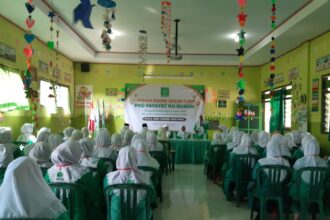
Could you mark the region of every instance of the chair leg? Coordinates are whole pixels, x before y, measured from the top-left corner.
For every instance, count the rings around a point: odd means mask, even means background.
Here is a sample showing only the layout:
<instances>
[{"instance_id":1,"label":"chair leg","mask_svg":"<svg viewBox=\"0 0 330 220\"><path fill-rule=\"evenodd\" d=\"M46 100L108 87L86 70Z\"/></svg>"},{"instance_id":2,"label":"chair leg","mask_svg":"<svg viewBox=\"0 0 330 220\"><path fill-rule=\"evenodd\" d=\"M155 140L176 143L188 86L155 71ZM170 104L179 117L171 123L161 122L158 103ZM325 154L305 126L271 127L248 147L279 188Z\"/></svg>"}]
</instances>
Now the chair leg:
<instances>
[{"instance_id":1,"label":"chair leg","mask_svg":"<svg viewBox=\"0 0 330 220\"><path fill-rule=\"evenodd\" d=\"M300 220L307 220L308 218L308 212L307 207L308 209L306 202L304 201L300 201Z\"/></svg>"},{"instance_id":2,"label":"chair leg","mask_svg":"<svg viewBox=\"0 0 330 220\"><path fill-rule=\"evenodd\" d=\"M277 199L278 208L279 210L279 214L280 220L284 220L284 210L283 203L282 199Z\"/></svg>"},{"instance_id":3,"label":"chair leg","mask_svg":"<svg viewBox=\"0 0 330 220\"><path fill-rule=\"evenodd\" d=\"M323 201L322 201L318 202L320 216L322 220L325 220L326 218L324 207Z\"/></svg>"},{"instance_id":4,"label":"chair leg","mask_svg":"<svg viewBox=\"0 0 330 220\"><path fill-rule=\"evenodd\" d=\"M255 207L254 206L254 196L252 200L252 205L250 215L250 220L254 219L253 218L253 214L254 210Z\"/></svg>"},{"instance_id":5,"label":"chair leg","mask_svg":"<svg viewBox=\"0 0 330 220\"><path fill-rule=\"evenodd\" d=\"M236 188L236 206L238 209L239 205L240 195L239 188L240 190L240 185L238 182L234 184L237 186L235 186Z\"/></svg>"},{"instance_id":6,"label":"chair leg","mask_svg":"<svg viewBox=\"0 0 330 220\"><path fill-rule=\"evenodd\" d=\"M260 198L260 213L259 211L260 215L260 220L266 220L266 202L267 200L263 198Z\"/></svg>"}]
</instances>

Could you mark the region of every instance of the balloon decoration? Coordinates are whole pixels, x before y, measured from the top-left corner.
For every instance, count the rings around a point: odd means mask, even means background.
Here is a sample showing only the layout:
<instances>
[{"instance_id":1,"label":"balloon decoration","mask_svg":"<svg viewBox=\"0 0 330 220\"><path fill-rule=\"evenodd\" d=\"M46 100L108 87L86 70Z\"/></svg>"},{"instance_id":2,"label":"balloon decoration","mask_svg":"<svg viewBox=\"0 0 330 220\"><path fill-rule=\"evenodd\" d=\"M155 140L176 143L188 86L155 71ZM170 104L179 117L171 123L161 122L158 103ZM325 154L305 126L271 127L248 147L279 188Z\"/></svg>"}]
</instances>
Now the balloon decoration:
<instances>
[{"instance_id":1,"label":"balloon decoration","mask_svg":"<svg viewBox=\"0 0 330 220\"><path fill-rule=\"evenodd\" d=\"M90 18L93 6L96 6L91 4L90 0L80 0L80 4L74 9L73 13L74 23L76 23L80 20L85 28L93 29L93 27L90 21Z\"/></svg>"},{"instance_id":2,"label":"balloon decoration","mask_svg":"<svg viewBox=\"0 0 330 220\"><path fill-rule=\"evenodd\" d=\"M32 95L32 90L30 86L31 86L32 80L30 71L31 59L34 53L34 49L32 47L32 43L35 39L36 38L34 34L33 35L32 30L31 30L35 23L35 21L32 16L33 11L35 10L35 6L33 2L33 0L27 0L25 4L26 9L29 14L25 21L26 27L27 25L27 30L23 37L27 43L23 50L23 52L26 58L26 62L27 66L24 72L23 82L24 84L24 88L26 96L26 98L30 99Z\"/></svg>"},{"instance_id":3,"label":"balloon decoration","mask_svg":"<svg viewBox=\"0 0 330 220\"><path fill-rule=\"evenodd\" d=\"M148 38L147 31L143 29L142 28L139 32L138 41L138 46L139 50L138 52L139 60L138 73L140 77L144 77L143 76L145 73L145 66L147 57L148 42Z\"/></svg>"},{"instance_id":4,"label":"balloon decoration","mask_svg":"<svg viewBox=\"0 0 330 220\"><path fill-rule=\"evenodd\" d=\"M162 1L161 4L161 26L162 34L164 39L166 51L167 63L171 62L170 61L170 54L172 45L171 40L171 5L172 5L170 1Z\"/></svg>"},{"instance_id":5,"label":"balloon decoration","mask_svg":"<svg viewBox=\"0 0 330 220\"><path fill-rule=\"evenodd\" d=\"M113 22L116 18L115 14L117 5L115 1L109 0L99 0L97 1L99 5L105 8L105 13L103 16L104 21L103 24L104 28L102 31L101 37L102 41L102 44L105 50L109 51L111 48L111 40L110 36L112 33L112 20Z\"/></svg>"},{"instance_id":6,"label":"balloon decoration","mask_svg":"<svg viewBox=\"0 0 330 220\"><path fill-rule=\"evenodd\" d=\"M271 99L274 93L274 80L276 75L275 74L276 69L275 62L276 58L275 57L276 49L275 38L273 35L271 39L271 43L270 54L271 54L270 63L269 70L270 68L270 73L268 85L269 85L271 91L270 96ZM276 26L276 0L271 0L272 5L271 12L271 26L272 30L275 30Z\"/></svg>"},{"instance_id":7,"label":"balloon decoration","mask_svg":"<svg viewBox=\"0 0 330 220\"><path fill-rule=\"evenodd\" d=\"M238 57L239 57L238 74L239 79L236 85L238 91L238 95L236 99L236 104L238 105L237 110L235 117L236 120L240 120L244 119L244 114L243 114L245 106L244 107L245 99L244 100L245 87L246 83L244 79L244 75L243 66L245 50L244 48L245 42L245 36L246 32L243 29L246 23L247 18L247 14L245 12L246 4L246 0L238 0L239 12L237 16L237 20L241 28L241 31L237 34L239 38L239 47L240 48L236 49Z\"/></svg>"}]
</instances>

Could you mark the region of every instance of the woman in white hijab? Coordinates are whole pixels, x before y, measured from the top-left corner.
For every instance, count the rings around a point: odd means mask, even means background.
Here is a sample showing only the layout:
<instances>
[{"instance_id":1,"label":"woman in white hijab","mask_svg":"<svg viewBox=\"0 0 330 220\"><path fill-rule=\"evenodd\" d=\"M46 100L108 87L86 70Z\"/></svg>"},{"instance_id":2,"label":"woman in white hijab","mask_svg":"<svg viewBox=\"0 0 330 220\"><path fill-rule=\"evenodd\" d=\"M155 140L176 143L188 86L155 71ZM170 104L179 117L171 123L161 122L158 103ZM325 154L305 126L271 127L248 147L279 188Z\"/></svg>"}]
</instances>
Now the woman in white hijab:
<instances>
[{"instance_id":1,"label":"woman in white hijab","mask_svg":"<svg viewBox=\"0 0 330 220\"><path fill-rule=\"evenodd\" d=\"M258 137L259 131L253 131L251 134L252 145L253 144L254 144L258 142Z\"/></svg>"},{"instance_id":2,"label":"woman in white hijab","mask_svg":"<svg viewBox=\"0 0 330 220\"><path fill-rule=\"evenodd\" d=\"M70 127L68 127L64 129L63 132L64 136L63 140L66 141L68 141L70 138L72 134L75 129L76 128Z\"/></svg>"},{"instance_id":3,"label":"woman in white hijab","mask_svg":"<svg viewBox=\"0 0 330 220\"><path fill-rule=\"evenodd\" d=\"M36 142L32 144L28 145L23 148L24 155L27 156L29 155L30 150L34 147L35 143L41 142L49 143L48 142L48 138L49 140L50 133L46 131L42 131L42 133L41 131L37 137Z\"/></svg>"},{"instance_id":4,"label":"woman in white hijab","mask_svg":"<svg viewBox=\"0 0 330 220\"><path fill-rule=\"evenodd\" d=\"M6 169L10 162L14 160L14 158L11 150L3 144L0 144L0 185L2 184L6 170Z\"/></svg>"},{"instance_id":5,"label":"woman in white hijab","mask_svg":"<svg viewBox=\"0 0 330 220\"><path fill-rule=\"evenodd\" d=\"M158 142L157 143L157 138L155 133L152 131L148 131L146 135L146 139L148 147L148 151L163 151L164 148L162 144Z\"/></svg>"},{"instance_id":6,"label":"woman in white hijab","mask_svg":"<svg viewBox=\"0 0 330 220\"><path fill-rule=\"evenodd\" d=\"M267 144L269 141L271 137L271 136L268 132L262 131L261 130L258 134L258 141L253 145L261 156L264 152L266 148Z\"/></svg>"},{"instance_id":7,"label":"woman in white hijab","mask_svg":"<svg viewBox=\"0 0 330 220\"><path fill-rule=\"evenodd\" d=\"M116 133L112 135L111 138L111 148L116 149L118 152L122 146L122 142L121 135L117 133Z\"/></svg>"},{"instance_id":8,"label":"woman in white hijab","mask_svg":"<svg viewBox=\"0 0 330 220\"><path fill-rule=\"evenodd\" d=\"M95 146L95 139L91 137L89 137L89 132L88 128L84 127L81 129L81 130L83 137L81 140L83 141L87 141L90 142L91 145Z\"/></svg>"},{"instance_id":9,"label":"woman in white hijab","mask_svg":"<svg viewBox=\"0 0 330 220\"><path fill-rule=\"evenodd\" d=\"M49 168L53 165L50 161L51 150L50 145L44 142L37 142L34 146L29 153L29 157L33 159L38 165L41 168L43 176L45 176L47 172L48 168Z\"/></svg>"},{"instance_id":10,"label":"woman in white hijab","mask_svg":"<svg viewBox=\"0 0 330 220\"><path fill-rule=\"evenodd\" d=\"M0 144L4 144L7 148L11 150L13 153L14 158L19 158L17 157L23 156L23 154L19 147L16 145L12 143L12 134L11 130L1 130L0 133Z\"/></svg>"},{"instance_id":11,"label":"woman in white hijab","mask_svg":"<svg viewBox=\"0 0 330 220\"><path fill-rule=\"evenodd\" d=\"M116 160L117 158L117 151L116 149L111 147L111 142L110 135L107 129L103 129L98 131L96 137L96 144L94 150L94 157L103 158L110 158Z\"/></svg>"},{"instance_id":12,"label":"woman in white hijab","mask_svg":"<svg viewBox=\"0 0 330 220\"><path fill-rule=\"evenodd\" d=\"M277 133L273 134L270 141L272 141L280 144L281 156L285 158L291 158L291 155L290 150L287 146L284 138L281 134Z\"/></svg>"},{"instance_id":13,"label":"woman in white hijab","mask_svg":"<svg viewBox=\"0 0 330 220\"><path fill-rule=\"evenodd\" d=\"M294 141L298 148L299 147L301 146L301 135L299 131L295 130L290 133L294 136L293 137Z\"/></svg>"},{"instance_id":14,"label":"woman in white hijab","mask_svg":"<svg viewBox=\"0 0 330 220\"><path fill-rule=\"evenodd\" d=\"M157 139L160 140L168 140L167 133L164 127L160 127L157 134Z\"/></svg>"},{"instance_id":15,"label":"woman in white hijab","mask_svg":"<svg viewBox=\"0 0 330 220\"><path fill-rule=\"evenodd\" d=\"M213 140L211 141L211 145L217 145L224 144L222 133L218 132L220 131L215 131L213 135Z\"/></svg>"},{"instance_id":16,"label":"woman in white hijab","mask_svg":"<svg viewBox=\"0 0 330 220\"><path fill-rule=\"evenodd\" d=\"M226 139L225 143L226 141L226 143L233 142L233 135L235 131L239 131L237 127L233 127L227 132Z\"/></svg>"},{"instance_id":17,"label":"woman in white hijab","mask_svg":"<svg viewBox=\"0 0 330 220\"><path fill-rule=\"evenodd\" d=\"M124 136L122 146L123 147L131 145L131 141L134 135L134 132L131 130L127 130L124 134Z\"/></svg>"},{"instance_id":18,"label":"woman in white hijab","mask_svg":"<svg viewBox=\"0 0 330 220\"><path fill-rule=\"evenodd\" d=\"M2 186L0 188L0 218L8 218L12 219L31 218L50 219L63 220L70 220L65 208L57 198L43 179L40 169L34 161L27 157L20 157L9 164Z\"/></svg>"},{"instance_id":19,"label":"woman in white hijab","mask_svg":"<svg viewBox=\"0 0 330 220\"><path fill-rule=\"evenodd\" d=\"M290 150L290 151L295 150L293 149L297 147L297 146L295 142L294 141L293 135L290 133L286 133L284 136L284 138L286 145Z\"/></svg>"},{"instance_id":20,"label":"woman in white hijab","mask_svg":"<svg viewBox=\"0 0 330 220\"><path fill-rule=\"evenodd\" d=\"M51 129L46 127L42 127L42 128L38 130L37 135L37 137L43 132L45 131L49 133L51 133Z\"/></svg>"},{"instance_id":21,"label":"woman in white hijab","mask_svg":"<svg viewBox=\"0 0 330 220\"><path fill-rule=\"evenodd\" d=\"M309 193L310 173L305 171L302 175L302 180L303 180L300 185L300 190L301 194L297 196L297 177L298 179L297 172L301 169L307 167L327 167L327 162L321 158L319 157L320 149L318 141L315 139L310 138L306 141L306 145L304 147L304 157L301 158L296 161L293 167L294 171L292 177L290 186L289 191L291 196L294 197L300 196L304 197L308 197ZM294 214L294 219L297 220L299 219L299 203L294 200L291 207L292 211Z\"/></svg>"},{"instance_id":22,"label":"woman in white hijab","mask_svg":"<svg viewBox=\"0 0 330 220\"><path fill-rule=\"evenodd\" d=\"M292 157L294 161L296 161L304 156L304 148L306 145L308 140L311 139L317 139L312 135L305 135L301 141L301 145L295 150Z\"/></svg>"},{"instance_id":23,"label":"woman in white hijab","mask_svg":"<svg viewBox=\"0 0 330 220\"><path fill-rule=\"evenodd\" d=\"M234 131L233 134L233 140L234 141L227 143L227 149L228 151L232 150L240 144L242 136L243 136L244 132L238 131Z\"/></svg>"},{"instance_id":24,"label":"woman in white hijab","mask_svg":"<svg viewBox=\"0 0 330 220\"><path fill-rule=\"evenodd\" d=\"M142 138L136 138L132 143L132 145L135 149L137 153L137 165L140 166L144 166L151 167L157 169L159 169L159 165L160 166L156 159L153 158L149 153L147 149L147 142Z\"/></svg>"},{"instance_id":25,"label":"woman in white hijab","mask_svg":"<svg viewBox=\"0 0 330 220\"><path fill-rule=\"evenodd\" d=\"M222 124L221 124L217 127L220 129L221 133L221 139L224 143L226 141L228 133L229 133L229 131L226 125Z\"/></svg>"},{"instance_id":26,"label":"woman in white hijab","mask_svg":"<svg viewBox=\"0 0 330 220\"><path fill-rule=\"evenodd\" d=\"M58 134L51 134L48 139L48 142L52 151L56 149L56 147L57 147L64 142L62 137Z\"/></svg>"},{"instance_id":27,"label":"woman in white hijab","mask_svg":"<svg viewBox=\"0 0 330 220\"><path fill-rule=\"evenodd\" d=\"M241 141L240 145L233 149L232 153L235 154L239 155L244 154L249 154L256 155L258 154L257 150L253 147L252 142L251 136L248 134L244 134L241 139Z\"/></svg>"},{"instance_id":28,"label":"woman in white hijab","mask_svg":"<svg viewBox=\"0 0 330 220\"><path fill-rule=\"evenodd\" d=\"M84 219L100 219L100 206L102 203L102 189L98 188L97 182L94 178L92 172L87 168L80 165L79 163L81 156L81 147L79 142L74 141L72 142L68 141L63 143L54 150L51 155L51 160L54 165L48 169L45 179L47 183L78 183L86 186L87 194L87 200L80 200L76 201L77 208L74 210L75 214L75 220ZM87 210L82 210L82 209L78 207L84 207L78 203L85 203L88 208ZM87 216L85 212L87 211Z\"/></svg>"},{"instance_id":29,"label":"woman in white hijab","mask_svg":"<svg viewBox=\"0 0 330 220\"><path fill-rule=\"evenodd\" d=\"M119 152L118 158L116 163L117 171L108 173L106 177L104 182L105 182L104 186L105 188L110 185L119 184L144 184L149 185L153 188L149 175L142 171L138 169L137 154L134 148L128 146L122 148ZM121 219L121 214L119 192L113 191L111 194L111 219ZM138 191L137 202L137 220L148 219L152 217L146 218L146 209L144 201L145 196L145 192ZM156 199L156 193L154 190L152 195L153 201Z\"/></svg>"},{"instance_id":30,"label":"woman in white hijab","mask_svg":"<svg viewBox=\"0 0 330 220\"><path fill-rule=\"evenodd\" d=\"M78 141L83 138L83 133L81 131L76 129L76 130L73 131L71 137L70 136L69 141Z\"/></svg>"},{"instance_id":31,"label":"woman in white hijab","mask_svg":"<svg viewBox=\"0 0 330 220\"><path fill-rule=\"evenodd\" d=\"M27 123L25 123L21 128L21 134L17 139L18 142L24 142L30 144L34 143L36 139L35 136L31 133L33 133L33 124Z\"/></svg>"}]
</instances>

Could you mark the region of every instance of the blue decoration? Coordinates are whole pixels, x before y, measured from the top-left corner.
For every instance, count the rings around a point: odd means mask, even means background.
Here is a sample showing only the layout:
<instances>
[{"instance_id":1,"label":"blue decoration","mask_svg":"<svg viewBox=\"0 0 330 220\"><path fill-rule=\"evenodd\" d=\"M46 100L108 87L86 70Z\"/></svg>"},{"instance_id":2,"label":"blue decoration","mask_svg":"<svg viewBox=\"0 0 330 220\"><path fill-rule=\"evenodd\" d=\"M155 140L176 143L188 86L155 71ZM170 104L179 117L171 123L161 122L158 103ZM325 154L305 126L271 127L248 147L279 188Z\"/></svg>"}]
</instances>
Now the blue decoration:
<instances>
[{"instance_id":1,"label":"blue decoration","mask_svg":"<svg viewBox=\"0 0 330 220\"><path fill-rule=\"evenodd\" d=\"M111 0L98 0L97 3L101 6L107 8L112 8L116 7L116 2L115 2Z\"/></svg>"},{"instance_id":2,"label":"blue decoration","mask_svg":"<svg viewBox=\"0 0 330 220\"><path fill-rule=\"evenodd\" d=\"M50 11L49 10L48 17L52 19L54 16L55 18L55 12L54 11Z\"/></svg>"},{"instance_id":3,"label":"blue decoration","mask_svg":"<svg viewBox=\"0 0 330 220\"><path fill-rule=\"evenodd\" d=\"M241 115L236 114L235 117L236 120L243 120L244 118L243 114Z\"/></svg>"},{"instance_id":4,"label":"blue decoration","mask_svg":"<svg viewBox=\"0 0 330 220\"><path fill-rule=\"evenodd\" d=\"M91 4L90 0L80 0L81 2L74 10L74 23L76 23L80 20L81 20L84 27L87 28L93 29L93 27L90 21L91 11L92 13L92 7L94 6L96 6Z\"/></svg>"},{"instance_id":5,"label":"blue decoration","mask_svg":"<svg viewBox=\"0 0 330 220\"><path fill-rule=\"evenodd\" d=\"M25 34L24 37L27 43L29 44L33 42L35 38L35 35L31 34Z\"/></svg>"},{"instance_id":6,"label":"blue decoration","mask_svg":"<svg viewBox=\"0 0 330 220\"><path fill-rule=\"evenodd\" d=\"M30 14L34 11L35 7L34 4L27 2L26 1L25 5L28 12Z\"/></svg>"},{"instance_id":7,"label":"blue decoration","mask_svg":"<svg viewBox=\"0 0 330 220\"><path fill-rule=\"evenodd\" d=\"M270 51L271 54L274 54L275 53L275 49L273 47Z\"/></svg>"},{"instance_id":8,"label":"blue decoration","mask_svg":"<svg viewBox=\"0 0 330 220\"><path fill-rule=\"evenodd\" d=\"M272 57L271 60L271 62L275 62L276 58L274 57Z\"/></svg>"}]
</instances>

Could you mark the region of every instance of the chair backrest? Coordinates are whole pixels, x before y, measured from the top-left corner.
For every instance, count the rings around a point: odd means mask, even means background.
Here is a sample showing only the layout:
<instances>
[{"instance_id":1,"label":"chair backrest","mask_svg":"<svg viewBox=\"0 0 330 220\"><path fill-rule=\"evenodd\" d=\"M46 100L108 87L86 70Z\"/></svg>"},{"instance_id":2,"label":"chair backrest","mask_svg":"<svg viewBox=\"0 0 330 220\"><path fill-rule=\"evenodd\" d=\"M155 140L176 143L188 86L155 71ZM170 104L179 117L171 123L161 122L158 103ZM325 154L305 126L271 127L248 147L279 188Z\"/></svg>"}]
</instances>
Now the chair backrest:
<instances>
[{"instance_id":1,"label":"chair backrest","mask_svg":"<svg viewBox=\"0 0 330 220\"><path fill-rule=\"evenodd\" d=\"M19 220L54 220L50 218L0 218L0 220L16 220L14 219Z\"/></svg>"},{"instance_id":2,"label":"chair backrest","mask_svg":"<svg viewBox=\"0 0 330 220\"><path fill-rule=\"evenodd\" d=\"M168 153L171 149L171 142L166 140L159 140L158 142L162 144L164 148L164 152L168 151Z\"/></svg>"},{"instance_id":3,"label":"chair backrest","mask_svg":"<svg viewBox=\"0 0 330 220\"><path fill-rule=\"evenodd\" d=\"M75 211L77 208L81 212L85 212L80 216L86 216L86 212L87 209L85 201L87 201L87 193L86 188L84 185L76 183L49 183L49 185L56 196L66 208L70 217L71 220L75 220ZM82 206L84 207L79 207Z\"/></svg>"},{"instance_id":4,"label":"chair backrest","mask_svg":"<svg viewBox=\"0 0 330 220\"><path fill-rule=\"evenodd\" d=\"M247 154L243 154L241 155L237 155L237 156L233 162L233 172L235 180L235 181L248 182L250 181L252 177L252 173L253 169L256 164L258 160L258 156L257 155Z\"/></svg>"},{"instance_id":5,"label":"chair backrest","mask_svg":"<svg viewBox=\"0 0 330 220\"><path fill-rule=\"evenodd\" d=\"M298 195L303 198L307 199L314 200L322 199L323 197L326 185L327 178L329 173L329 168L321 167L304 167L306 168L299 169L297 175L297 195ZM304 185L304 192L302 192L302 185Z\"/></svg>"},{"instance_id":6,"label":"chair backrest","mask_svg":"<svg viewBox=\"0 0 330 220\"><path fill-rule=\"evenodd\" d=\"M221 168L225 162L226 158L226 154L227 148L226 144L221 144L223 145L212 145L210 148L209 154L210 160L213 164L211 165L216 168L214 169L221 170Z\"/></svg>"},{"instance_id":7,"label":"chair backrest","mask_svg":"<svg viewBox=\"0 0 330 220\"><path fill-rule=\"evenodd\" d=\"M116 171L117 170L116 165L116 160L115 160L111 158L99 158L102 159L104 162L108 167L112 167L112 171Z\"/></svg>"},{"instance_id":8,"label":"chair backrest","mask_svg":"<svg viewBox=\"0 0 330 220\"><path fill-rule=\"evenodd\" d=\"M138 169L148 172L151 172L152 174L151 179L155 187L158 185L159 181L161 181L161 173L160 175L159 170L156 169L151 167L143 166L138 166Z\"/></svg>"},{"instance_id":9,"label":"chair backrest","mask_svg":"<svg viewBox=\"0 0 330 220\"><path fill-rule=\"evenodd\" d=\"M166 165L167 165L166 160L166 155L164 151L149 151L150 155L157 160L160 165L160 169L161 173L163 173Z\"/></svg>"},{"instance_id":10,"label":"chair backrest","mask_svg":"<svg viewBox=\"0 0 330 220\"><path fill-rule=\"evenodd\" d=\"M260 167L259 167L257 171L257 191L261 193L265 196L271 197L272 196L278 196L282 195L285 191L290 175L290 168L286 166L280 165L264 165Z\"/></svg>"},{"instance_id":11,"label":"chair backrest","mask_svg":"<svg viewBox=\"0 0 330 220\"><path fill-rule=\"evenodd\" d=\"M138 207L138 192L145 192L145 205L146 219L150 220L150 208L152 197L152 188L145 184L117 184L113 185L110 185L105 188L105 192L107 207L107 219L110 220L111 218L111 199L113 195L118 195L120 202L120 212L121 220L136 220L138 216L138 210L141 211Z\"/></svg>"}]
</instances>

